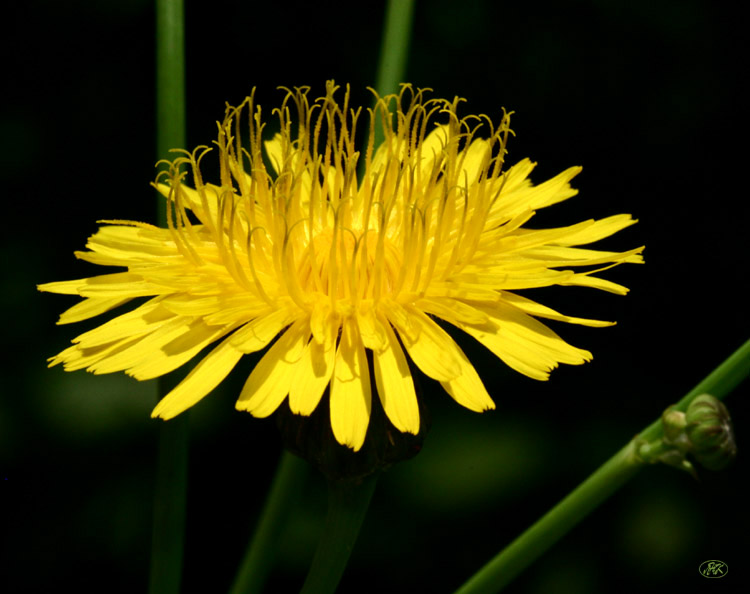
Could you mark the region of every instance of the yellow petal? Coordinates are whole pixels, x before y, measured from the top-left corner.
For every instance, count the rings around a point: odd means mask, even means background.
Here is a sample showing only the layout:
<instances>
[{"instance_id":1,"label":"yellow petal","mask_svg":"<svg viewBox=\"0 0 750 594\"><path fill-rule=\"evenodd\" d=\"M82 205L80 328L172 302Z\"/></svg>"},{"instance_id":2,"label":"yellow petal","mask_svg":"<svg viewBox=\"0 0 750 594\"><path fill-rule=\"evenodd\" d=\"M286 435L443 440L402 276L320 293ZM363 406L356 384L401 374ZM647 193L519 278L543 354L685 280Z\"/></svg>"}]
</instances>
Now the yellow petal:
<instances>
[{"instance_id":1,"label":"yellow petal","mask_svg":"<svg viewBox=\"0 0 750 594\"><path fill-rule=\"evenodd\" d=\"M328 348L315 340L310 340L303 353L300 362L295 367L289 391L289 405L292 413L308 416L315 410L332 376L336 352L335 344L331 344Z\"/></svg>"},{"instance_id":2,"label":"yellow petal","mask_svg":"<svg viewBox=\"0 0 750 594\"><path fill-rule=\"evenodd\" d=\"M474 367L459 347L457 347L460 356L458 358L461 365L461 375L454 379L446 382L441 382L441 384L448 394L459 404L475 412L481 412L495 408L495 405Z\"/></svg>"},{"instance_id":3,"label":"yellow petal","mask_svg":"<svg viewBox=\"0 0 750 594\"><path fill-rule=\"evenodd\" d=\"M371 409L371 390L368 366L364 347L361 341L355 321L351 317L344 320L342 334L336 356L335 366L330 394L330 417L333 434L338 442L357 451L363 446L369 422Z\"/></svg>"},{"instance_id":4,"label":"yellow petal","mask_svg":"<svg viewBox=\"0 0 750 594\"><path fill-rule=\"evenodd\" d=\"M128 302L129 298L110 297L106 298L87 298L73 306L61 314L57 323L61 325L82 321L106 312Z\"/></svg>"},{"instance_id":5,"label":"yellow petal","mask_svg":"<svg viewBox=\"0 0 750 594\"><path fill-rule=\"evenodd\" d=\"M275 336L295 318L294 313L289 309L283 308L277 310L268 312L241 327L233 336L231 340L234 347L244 353L248 353L255 352L264 348L268 345Z\"/></svg>"},{"instance_id":6,"label":"yellow petal","mask_svg":"<svg viewBox=\"0 0 750 594\"><path fill-rule=\"evenodd\" d=\"M385 412L392 424L400 431L415 434L419 433L420 420L417 400L412 377L406 358L388 321L382 320L381 324L385 332L387 340L387 346L380 351L374 351L374 371L378 393Z\"/></svg>"},{"instance_id":7,"label":"yellow petal","mask_svg":"<svg viewBox=\"0 0 750 594\"><path fill-rule=\"evenodd\" d=\"M633 219L631 215L625 214L619 214L595 221L590 225L566 236L557 242L563 245L581 245L591 243L610 236L631 225L635 224L637 220Z\"/></svg>"},{"instance_id":8,"label":"yellow petal","mask_svg":"<svg viewBox=\"0 0 750 594\"><path fill-rule=\"evenodd\" d=\"M449 125L445 124L439 124L425 138L418 148L421 159L420 168L423 184L428 180L436 164L440 164L443 160L442 156L445 148L448 142L448 135Z\"/></svg>"},{"instance_id":9,"label":"yellow petal","mask_svg":"<svg viewBox=\"0 0 750 594\"><path fill-rule=\"evenodd\" d=\"M168 373L176 369L194 357L207 346L225 335L232 330L232 326L221 328L207 325L201 321L196 321L190 325L189 329L176 337L166 336L161 337L153 343L150 354L148 354L126 371L130 375L139 380L152 379ZM160 329L155 335L163 331Z\"/></svg>"},{"instance_id":10,"label":"yellow petal","mask_svg":"<svg viewBox=\"0 0 750 594\"><path fill-rule=\"evenodd\" d=\"M570 180L582 171L582 167L572 167L567 169L551 179L537 186L533 186L526 180L518 180L523 175L528 175L535 165L525 160L509 170L508 182L512 176L515 187L508 183L503 187L500 197L493 204L492 213L502 212L504 216L514 215L526 210L536 210L565 200L577 194L578 190L571 188L569 184ZM517 166L519 171L513 171Z\"/></svg>"},{"instance_id":11,"label":"yellow petal","mask_svg":"<svg viewBox=\"0 0 750 594\"><path fill-rule=\"evenodd\" d=\"M392 140L386 139L378 146L374 153L369 170L372 175L376 175L391 159L395 159L401 162L404 158L405 143L403 141L399 142L395 137Z\"/></svg>"},{"instance_id":12,"label":"yellow petal","mask_svg":"<svg viewBox=\"0 0 750 594\"><path fill-rule=\"evenodd\" d=\"M410 357L425 375L439 381L448 381L460 376L461 368L455 354L457 346L451 337L441 328L418 309L393 303L389 303L385 309L389 320L394 324Z\"/></svg>"},{"instance_id":13,"label":"yellow petal","mask_svg":"<svg viewBox=\"0 0 750 594\"><path fill-rule=\"evenodd\" d=\"M480 342L511 368L533 379L544 381L549 379L549 372L556 367L556 362L547 354L537 351L525 344L502 332L500 328L495 328L494 332L475 329L469 326L459 325L460 328Z\"/></svg>"},{"instance_id":14,"label":"yellow petal","mask_svg":"<svg viewBox=\"0 0 750 594\"><path fill-rule=\"evenodd\" d=\"M82 348L89 348L132 337L141 336L155 330L171 320L179 317L161 307L158 297L141 305L136 309L116 317L101 325L75 338L74 342L80 344ZM187 325L191 318L182 318Z\"/></svg>"},{"instance_id":15,"label":"yellow petal","mask_svg":"<svg viewBox=\"0 0 750 594\"><path fill-rule=\"evenodd\" d=\"M371 307L363 307L358 310L356 316L361 338L366 348L375 351L379 351L388 347L388 341L383 324L377 319Z\"/></svg>"},{"instance_id":16,"label":"yellow petal","mask_svg":"<svg viewBox=\"0 0 750 594\"><path fill-rule=\"evenodd\" d=\"M111 352L107 357L90 366L88 370L96 374L101 374L127 370L144 361L148 363L155 360L162 364L165 355L159 349L164 345L186 334L190 333L192 320L180 317L174 317L163 324L155 326L146 333L137 336L127 347Z\"/></svg>"},{"instance_id":17,"label":"yellow petal","mask_svg":"<svg viewBox=\"0 0 750 594\"><path fill-rule=\"evenodd\" d=\"M561 271L544 268L540 268L531 271L505 270L500 266L490 271L482 272L464 272L453 276L457 289L455 296L462 299L472 300L470 287L475 286L484 287L486 291L490 289L499 290L510 290L545 287L564 283L574 277L574 273L570 271Z\"/></svg>"},{"instance_id":18,"label":"yellow petal","mask_svg":"<svg viewBox=\"0 0 750 594\"><path fill-rule=\"evenodd\" d=\"M467 304L455 299L435 297L436 298L425 298L418 300L415 304L419 309L452 323L456 321L474 325L481 325L487 323L488 319L486 314Z\"/></svg>"},{"instance_id":19,"label":"yellow petal","mask_svg":"<svg viewBox=\"0 0 750 594\"><path fill-rule=\"evenodd\" d=\"M283 401L289 392L293 368L300 360L305 344L305 340L309 335L309 324L305 321L301 320L294 323L272 346L255 367L246 381L236 405L237 410L245 410L257 417L266 417L273 413Z\"/></svg>"},{"instance_id":20,"label":"yellow petal","mask_svg":"<svg viewBox=\"0 0 750 594\"><path fill-rule=\"evenodd\" d=\"M195 404L217 386L231 371L243 354L232 346L229 339L226 339L206 356L188 375L188 376L160 401L152 413L151 417L160 417L164 419L172 418Z\"/></svg>"},{"instance_id":21,"label":"yellow petal","mask_svg":"<svg viewBox=\"0 0 750 594\"><path fill-rule=\"evenodd\" d=\"M528 314L564 322L592 327L600 327L613 326L615 322L604 321L574 317L563 315L552 309L531 300L509 292L502 292L502 300L510 304Z\"/></svg>"},{"instance_id":22,"label":"yellow petal","mask_svg":"<svg viewBox=\"0 0 750 594\"><path fill-rule=\"evenodd\" d=\"M219 199L224 190L219 186L212 184L205 184L200 191L180 183L180 190L179 199L183 207L187 208L193 211L200 221L205 223L207 220L211 225L217 219ZM156 184L156 189L166 197L169 197L170 187L164 184Z\"/></svg>"},{"instance_id":23,"label":"yellow petal","mask_svg":"<svg viewBox=\"0 0 750 594\"><path fill-rule=\"evenodd\" d=\"M277 176L282 170L284 165L283 152L283 147L282 143L283 139L281 134L276 133L271 140L266 141L263 143L266 154Z\"/></svg>"},{"instance_id":24,"label":"yellow petal","mask_svg":"<svg viewBox=\"0 0 750 594\"><path fill-rule=\"evenodd\" d=\"M478 309L484 311L496 329L476 328L460 323L458 327L473 336L511 367L534 379L547 380L550 372L560 363L578 365L590 360L591 352L571 346L545 325L515 308L501 302L492 306L477 305Z\"/></svg>"},{"instance_id":25,"label":"yellow petal","mask_svg":"<svg viewBox=\"0 0 750 594\"><path fill-rule=\"evenodd\" d=\"M583 286L602 290L620 295L626 295L630 290L624 286L614 282L592 276L590 275L599 271L591 271L587 273L575 274L558 284L565 286Z\"/></svg>"},{"instance_id":26,"label":"yellow petal","mask_svg":"<svg viewBox=\"0 0 750 594\"><path fill-rule=\"evenodd\" d=\"M215 295L199 296L187 293L177 293L164 298L162 302L163 307L177 314L191 316L207 316L228 309L243 307L250 312L246 318L264 313L270 309L266 303L260 305L256 299L245 293L238 293L234 294L220 293Z\"/></svg>"},{"instance_id":27,"label":"yellow petal","mask_svg":"<svg viewBox=\"0 0 750 594\"><path fill-rule=\"evenodd\" d=\"M338 315L332 311L330 304L330 300L321 298L315 301L312 310L310 318L310 324L312 333L315 340L321 344L325 345L326 350L335 346L335 342L340 325L340 320Z\"/></svg>"},{"instance_id":28,"label":"yellow petal","mask_svg":"<svg viewBox=\"0 0 750 594\"><path fill-rule=\"evenodd\" d=\"M67 294L78 294L85 297L108 298L130 298L142 296L151 296L169 292L169 288L158 286L148 282L139 274L128 272L121 272L72 281L68 281L56 283L49 283L37 286L39 290Z\"/></svg>"},{"instance_id":29,"label":"yellow petal","mask_svg":"<svg viewBox=\"0 0 750 594\"><path fill-rule=\"evenodd\" d=\"M209 325L214 325L241 324L245 322L249 319L255 318L265 314L269 309L267 303L258 301L245 295L247 303L240 305L221 307L212 313L206 314L203 319ZM231 301L235 303L240 303L242 299L236 299Z\"/></svg>"},{"instance_id":30,"label":"yellow petal","mask_svg":"<svg viewBox=\"0 0 750 594\"><path fill-rule=\"evenodd\" d=\"M637 248L623 252L617 252L593 250L555 245L542 245L524 251L524 256L535 260L548 266L584 266L604 264L612 262L625 263L643 263L642 247Z\"/></svg>"},{"instance_id":31,"label":"yellow petal","mask_svg":"<svg viewBox=\"0 0 750 594\"><path fill-rule=\"evenodd\" d=\"M92 252L75 252L78 258L100 264L126 266L134 263L155 262L162 264L171 258L176 259L181 258L169 230L132 223L125 225L110 225L102 226L88 241L86 246Z\"/></svg>"},{"instance_id":32,"label":"yellow petal","mask_svg":"<svg viewBox=\"0 0 750 594\"><path fill-rule=\"evenodd\" d=\"M488 141L483 139L475 139L465 151L464 161L457 181L462 186L466 184L468 188L476 182L487 158L487 155L490 149L490 145Z\"/></svg>"},{"instance_id":33,"label":"yellow petal","mask_svg":"<svg viewBox=\"0 0 750 594\"><path fill-rule=\"evenodd\" d=\"M425 297L435 297L464 300L490 302L497 301L497 292L491 288L474 283L464 282L448 282L434 281L425 289Z\"/></svg>"},{"instance_id":34,"label":"yellow petal","mask_svg":"<svg viewBox=\"0 0 750 594\"><path fill-rule=\"evenodd\" d=\"M525 158L520 161L508 169L501 177L498 181L502 182L504 195L512 192L522 187L526 187L530 185L530 181L528 177L536 166L536 163L531 161L529 158Z\"/></svg>"},{"instance_id":35,"label":"yellow petal","mask_svg":"<svg viewBox=\"0 0 750 594\"><path fill-rule=\"evenodd\" d=\"M87 278L79 279L46 283L37 285L37 290L44 292L51 292L60 294L79 295L80 293L80 289L86 286Z\"/></svg>"},{"instance_id":36,"label":"yellow petal","mask_svg":"<svg viewBox=\"0 0 750 594\"><path fill-rule=\"evenodd\" d=\"M55 356L48 359L48 366L50 367L63 363L65 371L72 371L89 368L93 365L111 355L127 348L138 341L138 337L132 338L128 337L115 342L96 346L89 348L85 348L78 344L74 344Z\"/></svg>"},{"instance_id":37,"label":"yellow petal","mask_svg":"<svg viewBox=\"0 0 750 594\"><path fill-rule=\"evenodd\" d=\"M496 231L500 236L493 246L504 259L513 252L523 252L536 247L565 242L568 237L579 236L595 225L595 221L591 219L567 226L547 229L539 229L531 230L522 228L507 234L501 226Z\"/></svg>"}]
</instances>

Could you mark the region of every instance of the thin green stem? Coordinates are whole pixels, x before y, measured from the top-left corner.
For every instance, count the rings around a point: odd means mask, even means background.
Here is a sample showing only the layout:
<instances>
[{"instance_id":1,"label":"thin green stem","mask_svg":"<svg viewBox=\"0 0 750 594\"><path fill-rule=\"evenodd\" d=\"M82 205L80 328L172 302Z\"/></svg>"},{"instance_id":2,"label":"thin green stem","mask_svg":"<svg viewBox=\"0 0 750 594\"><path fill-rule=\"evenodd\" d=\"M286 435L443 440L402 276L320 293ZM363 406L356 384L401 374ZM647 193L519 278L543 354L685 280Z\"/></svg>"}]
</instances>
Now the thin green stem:
<instances>
[{"instance_id":1,"label":"thin green stem","mask_svg":"<svg viewBox=\"0 0 750 594\"><path fill-rule=\"evenodd\" d=\"M184 415L168 422L161 423L159 434L152 533L151 560L149 587L149 594L178 594L180 587L184 545L186 499L188 426L187 419Z\"/></svg>"},{"instance_id":2,"label":"thin green stem","mask_svg":"<svg viewBox=\"0 0 750 594\"><path fill-rule=\"evenodd\" d=\"M311 468L307 462L285 450L282 454L278 467L252 539L243 559L229 594L248 594L261 592L268 576L272 568L272 564L278 550L279 538L288 519L289 510L298 499Z\"/></svg>"},{"instance_id":3,"label":"thin green stem","mask_svg":"<svg viewBox=\"0 0 750 594\"><path fill-rule=\"evenodd\" d=\"M398 91L400 83L404 81L405 72L408 59L415 0L388 0L386 11L382 42L376 80L375 89L381 97ZM379 126L375 126L374 147L380 146L384 138L384 132Z\"/></svg>"},{"instance_id":4,"label":"thin green stem","mask_svg":"<svg viewBox=\"0 0 750 594\"><path fill-rule=\"evenodd\" d=\"M636 474L639 466L633 459L632 444L627 445L603 465L592 475L507 547L460 588L456 594L488 594L498 592L563 536L588 514Z\"/></svg>"},{"instance_id":5,"label":"thin green stem","mask_svg":"<svg viewBox=\"0 0 750 594\"><path fill-rule=\"evenodd\" d=\"M184 41L184 15L183 0L157 0L156 5L156 105L157 131L156 146L158 159L166 159L170 157L169 149L186 148L186 121ZM166 226L166 210L163 197L159 202L159 224Z\"/></svg>"},{"instance_id":6,"label":"thin green stem","mask_svg":"<svg viewBox=\"0 0 750 594\"><path fill-rule=\"evenodd\" d=\"M179 417L161 424L158 446L149 589L150 594L178 594L180 587L184 546L188 447L188 421L187 412ZM156 107L157 127L156 150L158 159L167 158L170 148L185 148L184 31L183 0L156 0ZM173 377L159 379L159 398L163 397L176 382ZM157 220L160 225L166 227L166 210L163 198L157 201Z\"/></svg>"},{"instance_id":7,"label":"thin green stem","mask_svg":"<svg viewBox=\"0 0 750 594\"><path fill-rule=\"evenodd\" d=\"M598 506L637 473L641 466L635 455L635 439L624 447L580 485L487 564L461 587L455 594L490 594L498 592ZM721 400L750 374L750 340L744 344L693 389L676 405L679 410L684 410L692 399L702 393L709 393ZM661 436L661 421L657 420L646 428L638 437L650 441Z\"/></svg>"},{"instance_id":8,"label":"thin green stem","mask_svg":"<svg viewBox=\"0 0 750 594\"><path fill-rule=\"evenodd\" d=\"M384 29L375 88L380 95L396 92L404 77L408 56L411 33L415 0L389 0L387 5Z\"/></svg>"},{"instance_id":9,"label":"thin green stem","mask_svg":"<svg viewBox=\"0 0 750 594\"><path fill-rule=\"evenodd\" d=\"M708 393L722 401L729 394L750 374L750 340L748 340L681 399L675 406L676 410L685 411L692 400L700 394ZM639 434L640 438L646 441L653 441L661 436L661 422L658 418Z\"/></svg>"},{"instance_id":10,"label":"thin green stem","mask_svg":"<svg viewBox=\"0 0 750 594\"><path fill-rule=\"evenodd\" d=\"M300 594L331 594L335 592L352 551L368 508L379 475L373 474L363 480L361 484L356 484L351 481L328 481L329 501L325 526L309 572Z\"/></svg>"}]
</instances>

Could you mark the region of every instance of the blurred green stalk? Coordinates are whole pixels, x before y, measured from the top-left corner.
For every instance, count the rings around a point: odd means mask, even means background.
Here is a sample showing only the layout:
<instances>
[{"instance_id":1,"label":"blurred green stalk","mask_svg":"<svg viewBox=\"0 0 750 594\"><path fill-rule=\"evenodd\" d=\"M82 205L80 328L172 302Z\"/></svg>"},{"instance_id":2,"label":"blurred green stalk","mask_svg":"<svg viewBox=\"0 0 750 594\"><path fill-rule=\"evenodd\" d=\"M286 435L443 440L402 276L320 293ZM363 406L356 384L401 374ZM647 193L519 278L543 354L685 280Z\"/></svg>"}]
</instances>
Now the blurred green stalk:
<instances>
[{"instance_id":1,"label":"blurred green stalk","mask_svg":"<svg viewBox=\"0 0 750 594\"><path fill-rule=\"evenodd\" d=\"M283 451L273 482L262 511L252 541L246 552L229 594L247 594L261 592L269 574L273 567L273 562L278 551L279 539L288 518L290 509L299 498L310 470L309 464L304 460L286 451Z\"/></svg>"},{"instance_id":2,"label":"blurred green stalk","mask_svg":"<svg viewBox=\"0 0 750 594\"><path fill-rule=\"evenodd\" d=\"M322 535L307 577L300 594L334 594L343 575L368 509L380 473L375 473L361 480L361 482L328 480L328 510Z\"/></svg>"},{"instance_id":3,"label":"blurred green stalk","mask_svg":"<svg viewBox=\"0 0 750 594\"><path fill-rule=\"evenodd\" d=\"M184 413L174 419L160 424L154 506L149 594L177 594L180 588L184 547L188 444L188 414ZM182 0L156 0L156 79L157 159L169 158L169 149L186 146L185 117L184 14ZM176 382L170 375L159 379L158 392L160 400ZM166 202L159 197L157 215L158 225L166 227Z\"/></svg>"},{"instance_id":4,"label":"blurred green stalk","mask_svg":"<svg viewBox=\"0 0 750 594\"><path fill-rule=\"evenodd\" d=\"M624 447L580 485L507 547L457 590L455 594L492 594L500 591L518 575L612 494L637 473L642 466L635 454L635 438ZM750 340L744 344L677 403L676 410L685 411L689 403L700 394L708 393L721 400L750 374ZM662 425L660 419L651 424L636 437L640 440L651 441L662 436Z\"/></svg>"},{"instance_id":5,"label":"blurred green stalk","mask_svg":"<svg viewBox=\"0 0 750 594\"><path fill-rule=\"evenodd\" d=\"M398 92L400 83L405 82L404 78L409 54L409 48L413 19L415 0L388 0L376 79L375 89L380 97L392 93ZM374 143L375 149L381 144L384 138L383 130L379 126L375 126ZM364 174L363 162L359 173Z\"/></svg>"},{"instance_id":6,"label":"blurred green stalk","mask_svg":"<svg viewBox=\"0 0 750 594\"><path fill-rule=\"evenodd\" d=\"M410 38L411 34L415 0L389 0L387 5L381 49L375 88L381 96L387 94L397 92L400 84L403 80L408 60Z\"/></svg>"}]
</instances>

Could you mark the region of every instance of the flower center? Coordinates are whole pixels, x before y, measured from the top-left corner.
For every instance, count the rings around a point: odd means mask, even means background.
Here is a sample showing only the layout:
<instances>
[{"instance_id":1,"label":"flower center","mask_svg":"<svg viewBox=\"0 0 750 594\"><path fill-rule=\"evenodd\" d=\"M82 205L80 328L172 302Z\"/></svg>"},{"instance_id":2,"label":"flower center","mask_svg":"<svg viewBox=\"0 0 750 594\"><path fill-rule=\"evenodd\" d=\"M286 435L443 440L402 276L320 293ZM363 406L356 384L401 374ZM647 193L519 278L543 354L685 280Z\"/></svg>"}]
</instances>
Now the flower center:
<instances>
[{"instance_id":1,"label":"flower center","mask_svg":"<svg viewBox=\"0 0 750 594\"><path fill-rule=\"evenodd\" d=\"M376 300L385 295L393 295L396 291L401 263L399 251L385 235L371 230L365 234L364 231L355 232L348 228L337 227L323 229L314 236L312 242L306 238L293 246L296 265L296 279L303 294L315 293L327 296L333 308L339 313L345 315L363 300Z\"/></svg>"}]
</instances>

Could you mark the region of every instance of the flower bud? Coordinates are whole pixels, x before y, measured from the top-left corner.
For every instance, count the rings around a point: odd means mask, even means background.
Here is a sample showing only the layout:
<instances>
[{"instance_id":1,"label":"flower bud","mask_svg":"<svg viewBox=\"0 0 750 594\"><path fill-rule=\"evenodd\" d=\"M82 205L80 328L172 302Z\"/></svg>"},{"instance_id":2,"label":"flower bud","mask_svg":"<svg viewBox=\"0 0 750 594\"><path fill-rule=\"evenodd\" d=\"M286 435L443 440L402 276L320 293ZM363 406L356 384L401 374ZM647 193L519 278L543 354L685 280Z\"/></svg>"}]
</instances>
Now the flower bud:
<instances>
[{"instance_id":1,"label":"flower bud","mask_svg":"<svg viewBox=\"0 0 750 594\"><path fill-rule=\"evenodd\" d=\"M685 453L690 447L690 445L685 434L685 429L687 424L685 412L676 410L674 406L670 406L664 412L661 418L664 437L664 441L669 444L675 446Z\"/></svg>"},{"instance_id":2,"label":"flower bud","mask_svg":"<svg viewBox=\"0 0 750 594\"><path fill-rule=\"evenodd\" d=\"M728 410L720 400L708 394L702 394L694 399L689 405L685 416L686 424L686 433L691 445L692 454L701 465L710 470L720 470L729 465L736 455L736 447L731 419Z\"/></svg>"}]
</instances>

